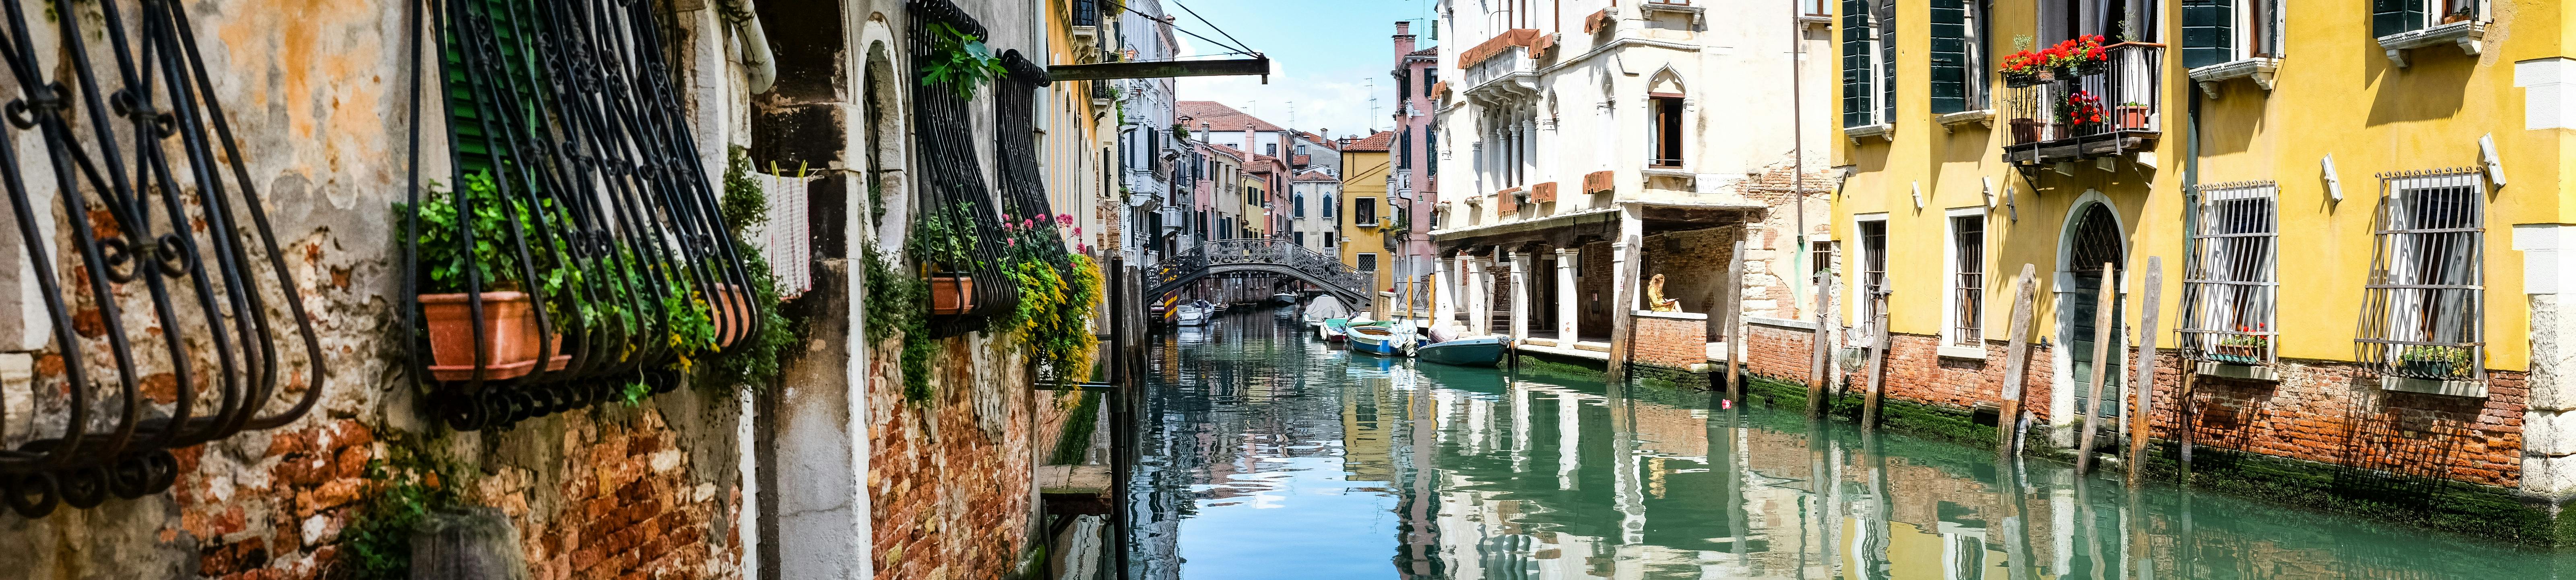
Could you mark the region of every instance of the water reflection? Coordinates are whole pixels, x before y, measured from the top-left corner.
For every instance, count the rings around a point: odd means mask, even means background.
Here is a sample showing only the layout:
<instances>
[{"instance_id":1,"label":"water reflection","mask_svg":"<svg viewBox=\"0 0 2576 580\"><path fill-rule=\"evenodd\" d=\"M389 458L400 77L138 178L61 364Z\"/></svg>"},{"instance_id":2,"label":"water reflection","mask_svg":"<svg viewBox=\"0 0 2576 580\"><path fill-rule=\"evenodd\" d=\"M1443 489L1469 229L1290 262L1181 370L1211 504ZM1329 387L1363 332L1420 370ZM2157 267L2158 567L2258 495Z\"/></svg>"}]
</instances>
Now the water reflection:
<instances>
[{"instance_id":1,"label":"water reflection","mask_svg":"<svg viewBox=\"0 0 2576 580\"><path fill-rule=\"evenodd\" d=\"M1611 385L1577 378L1422 364L1355 353L1314 341L1290 320L1263 311L1229 316L1208 327L1179 330L1159 345L1134 501L1139 578L1795 578L1799 579L2510 578L2556 577L2570 558L2162 487L2131 494L2114 479L2073 477L2062 465L2041 461L1999 466L1987 451L1891 434L1866 435L1840 423L1812 424L1797 413L1716 406L1709 393Z\"/></svg>"}]
</instances>

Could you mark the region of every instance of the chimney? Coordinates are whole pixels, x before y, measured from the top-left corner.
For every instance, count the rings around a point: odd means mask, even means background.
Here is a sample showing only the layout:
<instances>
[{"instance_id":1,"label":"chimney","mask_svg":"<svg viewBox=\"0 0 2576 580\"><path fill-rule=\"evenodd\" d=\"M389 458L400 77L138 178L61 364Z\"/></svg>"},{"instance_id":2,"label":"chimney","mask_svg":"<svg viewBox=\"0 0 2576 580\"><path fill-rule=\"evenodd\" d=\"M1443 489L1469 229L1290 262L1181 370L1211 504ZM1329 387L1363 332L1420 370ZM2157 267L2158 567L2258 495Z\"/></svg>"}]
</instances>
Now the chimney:
<instances>
[{"instance_id":1,"label":"chimney","mask_svg":"<svg viewBox=\"0 0 2576 580\"><path fill-rule=\"evenodd\" d=\"M1402 66L1402 60L1406 55L1415 51L1415 37L1409 33L1409 21L1396 21L1396 31L1393 37L1398 67Z\"/></svg>"},{"instance_id":2,"label":"chimney","mask_svg":"<svg viewBox=\"0 0 2576 580\"><path fill-rule=\"evenodd\" d=\"M1243 149L1248 160L1251 155L1260 153L1257 144L1257 132L1253 123L1245 122L1243 131L1244 133Z\"/></svg>"},{"instance_id":3,"label":"chimney","mask_svg":"<svg viewBox=\"0 0 2576 580\"><path fill-rule=\"evenodd\" d=\"M1211 136L1210 123L1203 121L1199 123L1199 133L1198 140L1202 143L1206 143Z\"/></svg>"}]
</instances>

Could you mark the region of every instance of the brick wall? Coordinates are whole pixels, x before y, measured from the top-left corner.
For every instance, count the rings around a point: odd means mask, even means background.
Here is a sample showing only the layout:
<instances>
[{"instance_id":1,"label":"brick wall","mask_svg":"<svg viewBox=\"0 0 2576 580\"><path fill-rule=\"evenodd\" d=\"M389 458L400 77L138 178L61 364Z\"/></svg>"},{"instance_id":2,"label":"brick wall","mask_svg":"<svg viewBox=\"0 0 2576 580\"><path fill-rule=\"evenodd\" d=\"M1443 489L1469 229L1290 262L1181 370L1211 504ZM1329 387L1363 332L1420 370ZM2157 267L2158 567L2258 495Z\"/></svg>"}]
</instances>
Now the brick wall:
<instances>
[{"instance_id":1,"label":"brick wall","mask_svg":"<svg viewBox=\"0 0 2576 580\"><path fill-rule=\"evenodd\" d=\"M1746 372L1754 375L1804 383L1811 373L1813 331L1804 329L1747 323Z\"/></svg>"},{"instance_id":2,"label":"brick wall","mask_svg":"<svg viewBox=\"0 0 2576 580\"><path fill-rule=\"evenodd\" d=\"M1707 362L1705 320L1636 316L1633 324L1634 338L1630 352L1630 361L1680 369Z\"/></svg>"},{"instance_id":3,"label":"brick wall","mask_svg":"<svg viewBox=\"0 0 2576 580\"><path fill-rule=\"evenodd\" d=\"M1033 494L1033 437L1040 423L1062 421L1057 405L1039 403L1040 391L1031 391L1017 356L1005 358L994 345L1010 338L949 338L947 351L933 357L935 398L924 405L901 401L897 342L880 346L872 358L871 382L889 386L869 389L871 459L866 487L870 496L876 577L883 580L991 577L1012 569L1029 544Z\"/></svg>"},{"instance_id":4,"label":"brick wall","mask_svg":"<svg viewBox=\"0 0 2576 580\"><path fill-rule=\"evenodd\" d=\"M2520 484L2521 427L2527 375L2516 371L2489 371L2488 396L2484 399L2384 391L2375 371L2349 362L2286 360L2277 368L2278 382L2200 377L2193 388L2198 411L2191 424L2195 445L2400 474L2510 488ZM1897 334L1886 356L1885 397L1953 409L1966 409L1980 402L1999 402L2005 343L1989 342L1985 361L1944 358L1936 354L1937 337ZM2186 365L2171 352L2159 352L2154 382L2156 408L2151 417L2151 437L2170 441L2178 436L2180 385ZM2027 369L2024 407L2045 422L2051 415L2052 350L2033 344ZM1867 383L1861 368L1847 368L1843 377L1856 390ZM1756 330L1757 343L1778 334ZM1756 370L1767 377L1796 377L1765 370ZM1752 358L1757 369L1765 368L1761 355Z\"/></svg>"}]
</instances>

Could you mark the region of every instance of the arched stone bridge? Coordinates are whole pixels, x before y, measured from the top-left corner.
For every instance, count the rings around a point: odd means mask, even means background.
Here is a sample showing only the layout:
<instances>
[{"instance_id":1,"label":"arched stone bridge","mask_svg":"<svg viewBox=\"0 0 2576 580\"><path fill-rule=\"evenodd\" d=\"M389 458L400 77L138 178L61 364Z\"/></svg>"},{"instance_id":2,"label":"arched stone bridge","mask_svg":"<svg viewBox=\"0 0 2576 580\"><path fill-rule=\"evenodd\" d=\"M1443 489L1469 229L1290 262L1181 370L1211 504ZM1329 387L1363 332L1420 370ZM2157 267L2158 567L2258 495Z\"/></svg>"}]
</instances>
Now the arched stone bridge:
<instances>
[{"instance_id":1,"label":"arched stone bridge","mask_svg":"<svg viewBox=\"0 0 2576 580\"><path fill-rule=\"evenodd\" d=\"M1211 241L1162 262L1149 279L1152 286L1146 296L1158 299L1180 290L1190 283L1212 275L1243 272L1271 273L1292 277L1315 285L1343 300L1345 304L1366 305L1376 278L1369 273L1357 271L1334 257L1310 250L1286 240L1270 239L1231 239Z\"/></svg>"}]
</instances>

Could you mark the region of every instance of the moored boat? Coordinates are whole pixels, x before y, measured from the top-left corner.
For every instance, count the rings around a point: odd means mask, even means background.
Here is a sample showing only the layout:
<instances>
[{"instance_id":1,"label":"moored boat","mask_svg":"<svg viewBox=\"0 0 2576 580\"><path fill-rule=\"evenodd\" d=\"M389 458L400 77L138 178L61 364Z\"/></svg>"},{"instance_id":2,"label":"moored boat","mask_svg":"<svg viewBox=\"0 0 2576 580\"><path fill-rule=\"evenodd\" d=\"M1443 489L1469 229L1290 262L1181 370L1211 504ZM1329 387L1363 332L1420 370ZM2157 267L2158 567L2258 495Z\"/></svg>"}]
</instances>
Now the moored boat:
<instances>
[{"instance_id":1,"label":"moored boat","mask_svg":"<svg viewBox=\"0 0 2576 580\"><path fill-rule=\"evenodd\" d=\"M1428 344L1420 347L1416 356L1421 360L1449 365L1493 367L1500 361L1506 352L1510 340L1507 336L1494 335L1489 336L1466 338Z\"/></svg>"},{"instance_id":2,"label":"moored boat","mask_svg":"<svg viewBox=\"0 0 2576 580\"><path fill-rule=\"evenodd\" d=\"M1416 350L1419 341L1417 335L1408 327L1400 325L1357 325L1349 328L1348 336L1354 350L1389 356L1412 356Z\"/></svg>"},{"instance_id":3,"label":"moored boat","mask_svg":"<svg viewBox=\"0 0 2576 580\"><path fill-rule=\"evenodd\" d=\"M1204 300L1177 306L1173 316L1179 326L1199 326L1207 324L1214 314L1213 310Z\"/></svg>"}]
</instances>

